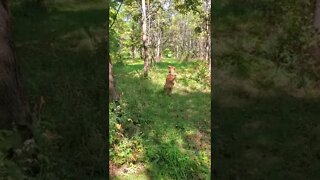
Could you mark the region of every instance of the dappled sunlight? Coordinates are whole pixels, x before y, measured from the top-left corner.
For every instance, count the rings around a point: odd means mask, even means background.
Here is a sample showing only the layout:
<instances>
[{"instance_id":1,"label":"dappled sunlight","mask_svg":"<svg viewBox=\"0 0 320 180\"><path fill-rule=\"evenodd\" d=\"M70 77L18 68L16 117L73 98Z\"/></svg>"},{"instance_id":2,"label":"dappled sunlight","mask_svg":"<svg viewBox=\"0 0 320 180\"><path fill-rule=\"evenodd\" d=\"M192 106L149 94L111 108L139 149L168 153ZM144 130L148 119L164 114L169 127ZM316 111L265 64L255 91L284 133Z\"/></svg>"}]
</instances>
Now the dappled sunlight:
<instances>
[{"instance_id":1,"label":"dappled sunlight","mask_svg":"<svg viewBox=\"0 0 320 180\"><path fill-rule=\"evenodd\" d=\"M142 128L136 132L141 137L139 142L143 145L144 156L137 161L144 162L148 175L151 179L158 178L174 178L171 176L187 177L191 178L207 177L210 173L210 159L211 155L210 150L210 102L210 92L201 90L191 92L184 94L180 93L181 89L185 85L175 86L172 96L167 96L162 92L168 65L174 65L177 69L177 73L181 69L186 69L196 67L195 65L175 64L176 62L172 60L167 60L156 65L150 70L148 79L145 79L138 75L143 67L141 62L130 61L123 66L116 63L113 66L118 87L123 95L122 100L126 105L125 112L136 122L135 126L139 125ZM188 73L188 71L181 71L181 73ZM194 84L198 84L195 80Z\"/></svg>"}]
</instances>

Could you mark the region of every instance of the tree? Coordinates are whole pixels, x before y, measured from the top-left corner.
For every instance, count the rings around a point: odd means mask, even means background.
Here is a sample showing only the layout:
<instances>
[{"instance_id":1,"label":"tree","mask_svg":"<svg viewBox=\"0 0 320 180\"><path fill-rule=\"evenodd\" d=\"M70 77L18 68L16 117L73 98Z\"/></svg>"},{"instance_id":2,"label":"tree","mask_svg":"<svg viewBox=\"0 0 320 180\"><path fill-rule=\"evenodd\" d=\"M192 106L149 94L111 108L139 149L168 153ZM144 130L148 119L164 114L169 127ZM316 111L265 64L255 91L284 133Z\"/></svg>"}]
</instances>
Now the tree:
<instances>
[{"instance_id":1,"label":"tree","mask_svg":"<svg viewBox=\"0 0 320 180\"><path fill-rule=\"evenodd\" d=\"M320 30L320 0L316 0L316 6L314 20L314 25L319 32Z\"/></svg>"},{"instance_id":2,"label":"tree","mask_svg":"<svg viewBox=\"0 0 320 180\"><path fill-rule=\"evenodd\" d=\"M0 127L6 129L12 130L16 128L21 137L22 142L23 141L33 137L31 129L32 123L31 113L30 113L28 104L24 95L21 77L15 54L14 49L13 43L11 35L11 22L9 10L6 0L1 0L0 7Z\"/></svg>"},{"instance_id":3,"label":"tree","mask_svg":"<svg viewBox=\"0 0 320 180\"><path fill-rule=\"evenodd\" d=\"M147 77L148 75L148 48L147 39L148 41L147 32L147 22L146 5L145 0L143 0L141 1L142 13L142 26L143 34L142 38L143 44L143 51L144 67L144 76Z\"/></svg>"},{"instance_id":4,"label":"tree","mask_svg":"<svg viewBox=\"0 0 320 180\"><path fill-rule=\"evenodd\" d=\"M318 44L316 44L311 47L312 50L311 53L315 62L312 69L313 69L314 73L317 77L318 79L320 76L320 57L320 48ZM320 32L320 0L316 0L315 5L314 19L313 23L315 28L318 33Z\"/></svg>"},{"instance_id":5,"label":"tree","mask_svg":"<svg viewBox=\"0 0 320 180\"><path fill-rule=\"evenodd\" d=\"M211 2L210 0L206 0L205 3L204 10L205 16L205 20L206 28L205 26L206 38L206 58L205 58L208 63L209 69L210 71L211 69L211 57L210 59L211 46L210 29L210 16L211 6L210 2Z\"/></svg>"},{"instance_id":6,"label":"tree","mask_svg":"<svg viewBox=\"0 0 320 180\"><path fill-rule=\"evenodd\" d=\"M192 0L187 2L166 0L135 0L124 1L124 7L119 11L119 15L116 23L111 31L112 42L112 46L117 47L116 53L110 53L115 56L121 54L130 54L133 59L136 57L136 50L140 50L140 55L144 62L144 75L147 76L149 67L160 60L162 54L172 57L172 53L175 53L176 58L185 59L185 60L197 58L207 62L210 65L210 23L209 11L211 6L209 0Z\"/></svg>"},{"instance_id":7,"label":"tree","mask_svg":"<svg viewBox=\"0 0 320 180\"><path fill-rule=\"evenodd\" d=\"M110 61L110 58L109 61L109 101L119 101L120 97L116 90L115 80L114 79L112 71L112 65Z\"/></svg>"},{"instance_id":8,"label":"tree","mask_svg":"<svg viewBox=\"0 0 320 180\"><path fill-rule=\"evenodd\" d=\"M14 46L11 34L11 18L8 5L6 0L0 0L0 132L11 132L9 136L3 135L8 133L1 133L1 141L8 142L1 145L0 153L6 157L1 159L1 167L4 172L11 168L5 165L9 163L14 170L23 174L34 175L39 172L39 166L37 156L37 147L33 138L32 125L32 117L22 84L22 77L20 73ZM0 177L2 177L3 173L1 173Z\"/></svg>"},{"instance_id":9,"label":"tree","mask_svg":"<svg viewBox=\"0 0 320 180\"><path fill-rule=\"evenodd\" d=\"M108 71L109 81L109 101L118 101L120 97L119 96L116 90L116 88L114 78L112 71L112 66L110 56L109 32L109 17L108 17L106 22L107 32L106 37L107 45L106 49L107 53L107 61L109 65ZM110 6L110 2L111 1L107 0L107 13L109 16Z\"/></svg>"}]
</instances>

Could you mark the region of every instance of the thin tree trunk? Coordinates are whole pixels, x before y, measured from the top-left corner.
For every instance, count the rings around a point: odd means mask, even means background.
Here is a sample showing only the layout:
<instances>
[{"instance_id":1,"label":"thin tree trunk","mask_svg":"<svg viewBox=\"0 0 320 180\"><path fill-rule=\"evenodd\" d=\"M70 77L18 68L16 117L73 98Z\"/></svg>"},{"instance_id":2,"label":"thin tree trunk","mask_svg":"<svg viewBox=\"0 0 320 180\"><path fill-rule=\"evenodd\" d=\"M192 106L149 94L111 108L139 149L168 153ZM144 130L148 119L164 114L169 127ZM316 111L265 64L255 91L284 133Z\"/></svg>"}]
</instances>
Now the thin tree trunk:
<instances>
[{"instance_id":1,"label":"thin tree trunk","mask_svg":"<svg viewBox=\"0 0 320 180\"><path fill-rule=\"evenodd\" d=\"M206 23L206 33L205 48L205 61L209 63L209 49L210 51L209 46L209 40L210 42L209 35L209 29L208 20Z\"/></svg>"},{"instance_id":2,"label":"thin tree trunk","mask_svg":"<svg viewBox=\"0 0 320 180\"><path fill-rule=\"evenodd\" d=\"M210 44L211 46L210 41L210 18L209 14L210 10L210 5L208 0L207 0L205 6L206 4L206 59L205 57L207 64L208 62L209 69L211 68L211 64L210 51L210 47L211 49Z\"/></svg>"},{"instance_id":3,"label":"thin tree trunk","mask_svg":"<svg viewBox=\"0 0 320 180\"><path fill-rule=\"evenodd\" d=\"M112 66L109 60L109 101L119 101L120 99L119 95L116 90L116 87L114 77L112 71Z\"/></svg>"},{"instance_id":4,"label":"thin tree trunk","mask_svg":"<svg viewBox=\"0 0 320 180\"><path fill-rule=\"evenodd\" d=\"M135 59L136 44L134 44L135 40L134 42L134 36L135 28L134 24L132 24L131 29L132 29L131 40L133 44L131 46L131 54L133 59Z\"/></svg>"},{"instance_id":5,"label":"thin tree trunk","mask_svg":"<svg viewBox=\"0 0 320 180\"><path fill-rule=\"evenodd\" d=\"M318 43L314 45L310 48L310 51L315 61L315 62L313 66L313 70L316 76L320 77L320 50L319 43ZM316 3L314 17L314 27L316 28L317 32L320 32L320 0L316 0Z\"/></svg>"},{"instance_id":6,"label":"thin tree trunk","mask_svg":"<svg viewBox=\"0 0 320 180\"><path fill-rule=\"evenodd\" d=\"M211 74L211 70L213 69L211 69L213 58L213 50L211 42L211 40L213 33L213 28L211 26L212 23L211 22L212 18L213 20L213 15L211 11L211 6L210 9L210 33L211 31L210 38L210 66L209 70ZM211 76L210 77L211 79Z\"/></svg>"},{"instance_id":7,"label":"thin tree trunk","mask_svg":"<svg viewBox=\"0 0 320 180\"><path fill-rule=\"evenodd\" d=\"M120 100L119 99L119 96L116 90L115 82L114 79L112 71L112 67L110 55L109 32L109 18L107 18L106 25L108 28L106 37L107 43L106 52L107 50L107 62L109 65L108 71L109 85L109 102L116 101ZM109 1L107 1L107 12L109 15L109 10L110 6Z\"/></svg>"},{"instance_id":8,"label":"thin tree trunk","mask_svg":"<svg viewBox=\"0 0 320 180\"><path fill-rule=\"evenodd\" d=\"M209 47L208 52L208 61L209 71L211 71L211 60L212 62L211 57L211 48L212 50L211 43L211 35L210 34L211 30L211 26L210 28L211 23L209 19L208 21L208 41L207 39L208 43L208 49ZM209 18L209 16L207 17Z\"/></svg>"},{"instance_id":9,"label":"thin tree trunk","mask_svg":"<svg viewBox=\"0 0 320 180\"><path fill-rule=\"evenodd\" d=\"M133 60L134 58L135 60L135 45L132 45L131 50Z\"/></svg>"},{"instance_id":10,"label":"thin tree trunk","mask_svg":"<svg viewBox=\"0 0 320 180\"><path fill-rule=\"evenodd\" d=\"M320 0L316 0L316 6L314 20L314 25L317 30L320 31Z\"/></svg>"},{"instance_id":11,"label":"thin tree trunk","mask_svg":"<svg viewBox=\"0 0 320 180\"><path fill-rule=\"evenodd\" d=\"M207 59L206 60L207 54L207 37L205 36L203 40L204 44L203 45L203 60L206 61Z\"/></svg>"},{"instance_id":12,"label":"thin tree trunk","mask_svg":"<svg viewBox=\"0 0 320 180\"><path fill-rule=\"evenodd\" d=\"M176 59L179 59L179 47L180 46L176 45Z\"/></svg>"},{"instance_id":13,"label":"thin tree trunk","mask_svg":"<svg viewBox=\"0 0 320 180\"><path fill-rule=\"evenodd\" d=\"M147 20L146 9L146 5L145 0L142 0L142 21L143 37L142 36L143 44L143 51L144 67L144 76L147 77L148 75L148 53L147 38L148 40L147 33Z\"/></svg>"},{"instance_id":14,"label":"thin tree trunk","mask_svg":"<svg viewBox=\"0 0 320 180\"><path fill-rule=\"evenodd\" d=\"M162 37L161 36L160 21L159 14L157 14L157 22L158 30L158 34L157 39L158 37L157 42L157 46L156 50L157 48L156 55L156 61L159 61L160 59L160 53L161 49L160 51L161 39Z\"/></svg>"},{"instance_id":15,"label":"thin tree trunk","mask_svg":"<svg viewBox=\"0 0 320 180\"><path fill-rule=\"evenodd\" d=\"M142 45L139 49L140 58L143 59L144 59L144 49Z\"/></svg>"}]
</instances>

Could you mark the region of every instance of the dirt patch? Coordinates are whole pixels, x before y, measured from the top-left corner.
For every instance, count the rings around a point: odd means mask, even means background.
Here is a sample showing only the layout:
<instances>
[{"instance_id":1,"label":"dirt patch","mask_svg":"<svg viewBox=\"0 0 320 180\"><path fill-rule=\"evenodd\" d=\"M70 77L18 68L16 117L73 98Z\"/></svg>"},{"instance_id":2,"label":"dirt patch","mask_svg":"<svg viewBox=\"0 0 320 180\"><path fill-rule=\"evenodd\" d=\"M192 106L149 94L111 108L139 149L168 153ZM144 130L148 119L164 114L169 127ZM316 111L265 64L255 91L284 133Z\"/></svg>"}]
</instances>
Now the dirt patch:
<instances>
[{"instance_id":1,"label":"dirt patch","mask_svg":"<svg viewBox=\"0 0 320 180\"><path fill-rule=\"evenodd\" d=\"M209 137L206 136L206 134L202 133L201 132L197 130L195 133L189 134L186 135L186 139L189 144L189 146L190 146L197 149L198 150L200 150L207 149L210 144L210 140Z\"/></svg>"},{"instance_id":2,"label":"dirt patch","mask_svg":"<svg viewBox=\"0 0 320 180\"><path fill-rule=\"evenodd\" d=\"M133 174L139 174L145 171L145 165L143 164L136 164L132 166L132 165L130 166L125 164L119 167L115 166L110 160L109 163L109 175L112 179L113 178L117 176L123 176Z\"/></svg>"}]
</instances>

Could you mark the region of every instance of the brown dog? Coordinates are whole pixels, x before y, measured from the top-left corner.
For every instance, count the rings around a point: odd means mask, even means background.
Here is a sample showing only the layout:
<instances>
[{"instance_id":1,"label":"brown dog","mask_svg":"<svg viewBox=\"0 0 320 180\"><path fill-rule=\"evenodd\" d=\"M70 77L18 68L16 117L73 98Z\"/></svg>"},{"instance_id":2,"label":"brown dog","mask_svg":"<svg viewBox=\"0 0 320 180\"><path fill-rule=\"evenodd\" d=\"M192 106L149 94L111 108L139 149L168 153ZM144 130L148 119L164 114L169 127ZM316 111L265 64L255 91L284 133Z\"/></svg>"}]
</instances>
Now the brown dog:
<instances>
[{"instance_id":1,"label":"brown dog","mask_svg":"<svg viewBox=\"0 0 320 180\"><path fill-rule=\"evenodd\" d=\"M172 94L172 90L174 85L174 81L176 77L175 71L175 67L173 66L168 66L169 70L169 72L166 77L166 82L164 86L164 90L167 95L171 95Z\"/></svg>"}]
</instances>

